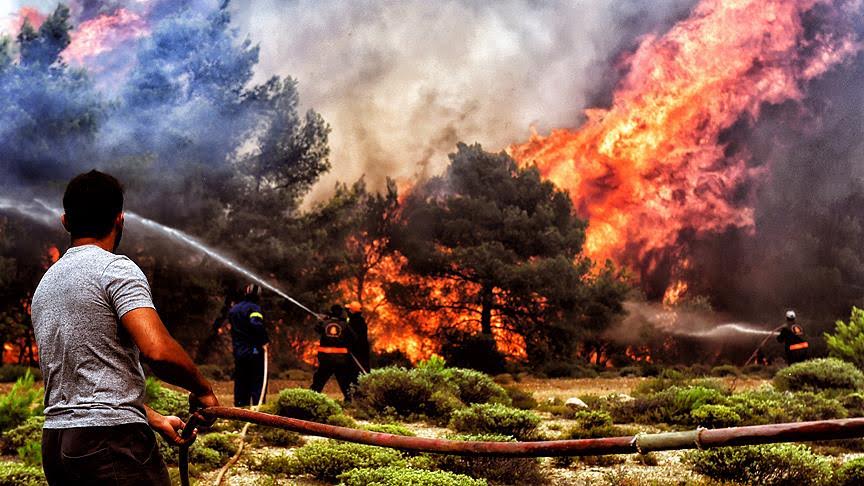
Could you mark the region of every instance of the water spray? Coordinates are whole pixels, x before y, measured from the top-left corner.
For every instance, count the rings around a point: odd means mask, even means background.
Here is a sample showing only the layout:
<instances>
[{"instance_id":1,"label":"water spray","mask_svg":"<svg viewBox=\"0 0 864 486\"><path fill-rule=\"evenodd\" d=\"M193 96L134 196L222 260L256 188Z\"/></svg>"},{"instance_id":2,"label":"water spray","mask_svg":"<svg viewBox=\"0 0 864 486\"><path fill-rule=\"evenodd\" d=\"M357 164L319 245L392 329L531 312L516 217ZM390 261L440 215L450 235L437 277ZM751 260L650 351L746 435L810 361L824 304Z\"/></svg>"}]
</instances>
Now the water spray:
<instances>
[{"instance_id":1,"label":"water spray","mask_svg":"<svg viewBox=\"0 0 864 486\"><path fill-rule=\"evenodd\" d=\"M675 334L698 338L706 338L723 337L733 333L759 335L769 337L777 332L753 328L741 323L726 323L715 327L707 331L691 332L680 331Z\"/></svg>"},{"instance_id":2,"label":"water spray","mask_svg":"<svg viewBox=\"0 0 864 486\"><path fill-rule=\"evenodd\" d=\"M208 256L227 268L266 288L294 304L317 319L322 319L322 316L289 295L283 290L242 266L230 258L213 249L191 236L179 230L164 225L126 210L125 215L128 220L145 227ZM63 212L57 208L35 197L32 202L26 203L8 198L0 197L0 210L11 210L42 224L49 225L54 225Z\"/></svg>"}]
</instances>

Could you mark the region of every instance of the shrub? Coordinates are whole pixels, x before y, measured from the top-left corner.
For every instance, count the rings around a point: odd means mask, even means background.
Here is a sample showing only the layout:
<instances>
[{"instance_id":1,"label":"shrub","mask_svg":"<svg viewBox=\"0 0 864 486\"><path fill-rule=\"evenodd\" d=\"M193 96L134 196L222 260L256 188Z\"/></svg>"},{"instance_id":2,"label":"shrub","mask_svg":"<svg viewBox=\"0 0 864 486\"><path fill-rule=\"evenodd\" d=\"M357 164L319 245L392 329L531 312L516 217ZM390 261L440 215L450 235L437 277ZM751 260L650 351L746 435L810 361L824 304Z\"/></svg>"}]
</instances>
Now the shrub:
<instances>
[{"instance_id":1,"label":"shrub","mask_svg":"<svg viewBox=\"0 0 864 486\"><path fill-rule=\"evenodd\" d=\"M741 372L739 368L733 365L726 364L728 365L722 365L716 366L712 368L710 373L712 376L723 377L730 377L728 376L736 377L741 376Z\"/></svg>"},{"instance_id":2,"label":"shrub","mask_svg":"<svg viewBox=\"0 0 864 486\"><path fill-rule=\"evenodd\" d=\"M213 449L199 445L193 444L189 451L189 461L197 468L208 470L216 469L222 466L226 461L221 453Z\"/></svg>"},{"instance_id":3,"label":"shrub","mask_svg":"<svg viewBox=\"0 0 864 486\"><path fill-rule=\"evenodd\" d=\"M741 422L741 417L732 409L725 405L719 405L705 404L691 411L692 421L701 426L709 428L721 428L735 426Z\"/></svg>"},{"instance_id":4,"label":"shrub","mask_svg":"<svg viewBox=\"0 0 864 486\"><path fill-rule=\"evenodd\" d=\"M825 333L824 336L830 356L836 358L846 361L855 365L860 369L864 369L864 310L853 307L851 313L849 323L847 324L840 320L836 321L834 334Z\"/></svg>"},{"instance_id":5,"label":"shrub","mask_svg":"<svg viewBox=\"0 0 864 486\"><path fill-rule=\"evenodd\" d=\"M361 429L375 432L412 437L416 435L416 434L402 424L368 424L361 426Z\"/></svg>"},{"instance_id":6,"label":"shrub","mask_svg":"<svg viewBox=\"0 0 864 486\"><path fill-rule=\"evenodd\" d=\"M530 410L535 408L539 405L532 393L524 391L516 386L505 386L504 388L510 399L512 406L523 410Z\"/></svg>"},{"instance_id":7,"label":"shrub","mask_svg":"<svg viewBox=\"0 0 864 486\"><path fill-rule=\"evenodd\" d=\"M355 392L354 401L358 409L374 417L391 415L406 418L412 418L422 415L433 417L443 412L433 405L432 397L435 392L435 387L428 377L410 371L404 368L382 368L373 370L359 378L359 384Z\"/></svg>"},{"instance_id":8,"label":"shrub","mask_svg":"<svg viewBox=\"0 0 864 486\"><path fill-rule=\"evenodd\" d=\"M13 428L2 433L2 448L0 448L4 454L12 454L16 452L18 448L23 446L28 442L32 441L41 442L42 434L42 428L45 420L44 416L34 416L29 418L23 423Z\"/></svg>"},{"instance_id":9,"label":"shrub","mask_svg":"<svg viewBox=\"0 0 864 486\"><path fill-rule=\"evenodd\" d=\"M836 476L836 484L839 486L856 486L864 484L864 458L860 457L844 462L842 465L837 471Z\"/></svg>"},{"instance_id":10,"label":"shrub","mask_svg":"<svg viewBox=\"0 0 864 486\"><path fill-rule=\"evenodd\" d=\"M145 402L154 410L163 415L172 415L177 416L185 420L189 417L189 406L188 397L186 394L164 387L158 379L152 377L148 377L145 383Z\"/></svg>"},{"instance_id":11,"label":"shrub","mask_svg":"<svg viewBox=\"0 0 864 486\"><path fill-rule=\"evenodd\" d=\"M25 464L31 466L38 467L42 467L42 462L41 441L28 441L25 445L18 447L16 451L19 458Z\"/></svg>"},{"instance_id":12,"label":"shrub","mask_svg":"<svg viewBox=\"0 0 864 486\"><path fill-rule=\"evenodd\" d=\"M29 466L21 463L2 461L0 464L0 486L40 486L48 484L40 467Z\"/></svg>"},{"instance_id":13,"label":"shrub","mask_svg":"<svg viewBox=\"0 0 864 486\"><path fill-rule=\"evenodd\" d=\"M545 482L537 459L529 458L462 457L441 454L427 455L432 467L466 475L475 478L484 478L496 483L511 484L536 484ZM512 437L495 434L481 434L479 435L456 435L449 438L453 440L472 441L507 442L515 441Z\"/></svg>"},{"instance_id":14,"label":"shrub","mask_svg":"<svg viewBox=\"0 0 864 486\"><path fill-rule=\"evenodd\" d=\"M773 382L775 387L781 391L803 391L818 392L826 390L839 391L859 391L864 385L864 374L853 365L835 358L820 358L797 363L779 371L775 376Z\"/></svg>"},{"instance_id":15,"label":"shrub","mask_svg":"<svg viewBox=\"0 0 864 486\"><path fill-rule=\"evenodd\" d=\"M864 416L864 394L860 393L852 393L847 395L841 399L841 404L847 411L847 416L859 417Z\"/></svg>"},{"instance_id":16,"label":"shrub","mask_svg":"<svg viewBox=\"0 0 864 486\"><path fill-rule=\"evenodd\" d=\"M309 443L295 450L294 454L288 462L286 470L281 471L293 475L310 475L320 480L334 482L340 474L355 468L380 468L402 462L403 457L400 452L392 449L330 440L322 440Z\"/></svg>"},{"instance_id":17,"label":"shrub","mask_svg":"<svg viewBox=\"0 0 864 486\"><path fill-rule=\"evenodd\" d=\"M470 433L489 433L500 434L514 437L520 440L529 440L535 437L540 420L538 416L531 412L517 409L499 404L474 404L468 408L454 412L449 426L456 431Z\"/></svg>"},{"instance_id":18,"label":"shrub","mask_svg":"<svg viewBox=\"0 0 864 486\"><path fill-rule=\"evenodd\" d=\"M323 394L308 389L293 388L281 390L274 404L274 412L281 416L318 422L327 422L334 416L342 415L342 409L336 401Z\"/></svg>"},{"instance_id":19,"label":"shrub","mask_svg":"<svg viewBox=\"0 0 864 486\"><path fill-rule=\"evenodd\" d=\"M5 383L12 383L25 376L28 370L37 382L42 380L41 370L36 367L29 367L22 365L10 364L0 366L0 382Z\"/></svg>"},{"instance_id":20,"label":"shrub","mask_svg":"<svg viewBox=\"0 0 864 486\"><path fill-rule=\"evenodd\" d=\"M708 388L704 386L683 386L673 385L658 392L646 395L641 395L631 402L620 402L611 406L609 410L616 422L660 423L690 425L694 424L691 412L695 409L707 404L722 404L726 398L723 393L714 388Z\"/></svg>"},{"instance_id":21,"label":"shrub","mask_svg":"<svg viewBox=\"0 0 864 486\"><path fill-rule=\"evenodd\" d=\"M635 396L644 395L648 395L660 392L674 386L684 386L687 382L686 377L680 372L670 369L663 371L660 375L654 378L643 381L632 391Z\"/></svg>"},{"instance_id":22,"label":"shrub","mask_svg":"<svg viewBox=\"0 0 864 486\"><path fill-rule=\"evenodd\" d=\"M0 430L4 431L16 427L24 422L30 417L37 414L41 414L42 406L42 390L35 386L35 377L27 370L23 376L17 379L9 392L0 396Z\"/></svg>"},{"instance_id":23,"label":"shrub","mask_svg":"<svg viewBox=\"0 0 864 486\"><path fill-rule=\"evenodd\" d=\"M579 426L587 429L591 429L610 426L613 424L613 420L609 413L604 411L595 410L587 411L583 410L576 413L574 418Z\"/></svg>"},{"instance_id":24,"label":"shrub","mask_svg":"<svg viewBox=\"0 0 864 486\"><path fill-rule=\"evenodd\" d=\"M260 441L266 445L281 447L288 447L300 445L304 443L302 436L295 432L273 427L261 427L256 430L255 436L259 438Z\"/></svg>"},{"instance_id":25,"label":"shrub","mask_svg":"<svg viewBox=\"0 0 864 486\"><path fill-rule=\"evenodd\" d=\"M390 466L382 468L364 468L354 469L340 475L338 479L346 486L364 486L368 485L383 486L401 486L405 485L418 486L485 486L487 481L480 479L473 479L468 476L445 471L431 471L403 466Z\"/></svg>"},{"instance_id":26,"label":"shrub","mask_svg":"<svg viewBox=\"0 0 864 486\"><path fill-rule=\"evenodd\" d=\"M826 484L831 476L831 464L826 458L815 455L808 447L795 444L773 444L761 446L725 447L692 453L688 457L695 471L717 480L772 486L797 486Z\"/></svg>"},{"instance_id":27,"label":"shrub","mask_svg":"<svg viewBox=\"0 0 864 486\"><path fill-rule=\"evenodd\" d=\"M201 436L197 439L196 444L216 451L225 459L232 457L239 450L238 437L234 435L225 433L211 433Z\"/></svg>"},{"instance_id":28,"label":"shrub","mask_svg":"<svg viewBox=\"0 0 864 486\"><path fill-rule=\"evenodd\" d=\"M451 368L444 371L444 375L458 388L458 397L464 404L468 405L476 403L500 403L509 405L511 400L506 390L495 382L487 375L478 371L468 369L456 368Z\"/></svg>"}]
</instances>

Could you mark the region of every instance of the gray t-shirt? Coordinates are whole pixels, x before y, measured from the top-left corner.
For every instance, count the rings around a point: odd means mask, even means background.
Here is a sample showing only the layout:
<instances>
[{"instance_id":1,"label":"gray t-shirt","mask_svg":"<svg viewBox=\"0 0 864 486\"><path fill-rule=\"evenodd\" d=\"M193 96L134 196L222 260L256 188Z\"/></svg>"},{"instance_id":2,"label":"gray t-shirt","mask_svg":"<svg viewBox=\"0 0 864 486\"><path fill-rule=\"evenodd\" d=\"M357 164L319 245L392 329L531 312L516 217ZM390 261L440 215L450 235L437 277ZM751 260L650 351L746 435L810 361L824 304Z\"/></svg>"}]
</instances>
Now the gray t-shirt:
<instances>
[{"instance_id":1,"label":"gray t-shirt","mask_svg":"<svg viewBox=\"0 0 864 486\"><path fill-rule=\"evenodd\" d=\"M70 248L46 273L35 291L32 301L32 319L38 346L45 388L45 428L54 429L97 426L110 426L131 423L147 423L143 406L145 377L139 359L139 350L120 323L120 318L133 309L153 306L151 292L145 276L138 266L126 257L113 254L92 244Z\"/></svg>"}]
</instances>

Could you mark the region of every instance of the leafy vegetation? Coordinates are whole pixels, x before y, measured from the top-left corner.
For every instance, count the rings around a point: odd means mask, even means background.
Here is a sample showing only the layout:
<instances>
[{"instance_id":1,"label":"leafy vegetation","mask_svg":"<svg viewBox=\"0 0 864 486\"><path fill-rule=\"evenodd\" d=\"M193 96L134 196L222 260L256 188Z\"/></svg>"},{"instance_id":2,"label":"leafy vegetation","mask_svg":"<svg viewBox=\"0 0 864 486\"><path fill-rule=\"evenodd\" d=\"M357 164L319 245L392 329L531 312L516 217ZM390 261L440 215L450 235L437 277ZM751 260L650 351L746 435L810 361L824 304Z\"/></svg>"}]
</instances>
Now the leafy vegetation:
<instances>
[{"instance_id":1,"label":"leafy vegetation","mask_svg":"<svg viewBox=\"0 0 864 486\"><path fill-rule=\"evenodd\" d=\"M836 358L852 363L860 369L864 369L864 310L854 306L853 305L848 324L838 319L835 324L835 331L833 334L825 332L824 336L825 340L830 356Z\"/></svg>"},{"instance_id":2,"label":"leafy vegetation","mask_svg":"<svg viewBox=\"0 0 864 486\"><path fill-rule=\"evenodd\" d=\"M826 485L833 475L829 460L815 454L806 446L791 444L772 444L774 445L756 446L726 447L696 452L690 455L690 461L695 471L717 480L739 482L745 484L757 484L769 486L791 486Z\"/></svg>"},{"instance_id":3,"label":"leafy vegetation","mask_svg":"<svg viewBox=\"0 0 864 486\"><path fill-rule=\"evenodd\" d=\"M339 480L346 486L365 486L369 485L384 486L401 486L405 485L418 486L484 486L488 483L481 479L473 479L469 476L445 471L432 471L402 466L390 466L381 468L362 468L354 469L340 475Z\"/></svg>"},{"instance_id":4,"label":"leafy vegetation","mask_svg":"<svg viewBox=\"0 0 864 486\"><path fill-rule=\"evenodd\" d=\"M484 478L495 484L542 484L547 480L540 468L539 460L531 458L464 457L440 454L424 456L430 461L431 467L465 475L474 478ZM510 442L515 441L514 437L498 434L461 434L447 437L452 440L473 441Z\"/></svg>"},{"instance_id":5,"label":"leafy vegetation","mask_svg":"<svg viewBox=\"0 0 864 486\"><path fill-rule=\"evenodd\" d=\"M188 395L163 386L159 380L153 377L148 377L145 383L145 400L148 406L163 415L172 415L177 416L185 420L189 417L189 408Z\"/></svg>"},{"instance_id":6,"label":"leafy vegetation","mask_svg":"<svg viewBox=\"0 0 864 486\"><path fill-rule=\"evenodd\" d=\"M864 385L864 374L852 364L835 358L820 358L797 363L779 371L774 378L774 386L781 391L802 391L817 392L829 390L834 391L860 391Z\"/></svg>"},{"instance_id":7,"label":"leafy vegetation","mask_svg":"<svg viewBox=\"0 0 864 486\"><path fill-rule=\"evenodd\" d=\"M254 469L270 474L307 475L320 480L333 482L344 472L358 468L378 468L402 463L403 457L401 453L392 449L330 440L322 440L308 443L296 449L293 455L266 456L258 461Z\"/></svg>"},{"instance_id":8,"label":"leafy vegetation","mask_svg":"<svg viewBox=\"0 0 864 486\"><path fill-rule=\"evenodd\" d=\"M306 389L295 388L281 390L274 404L275 413L282 416L325 423L330 423L343 413L341 406L334 400L321 393Z\"/></svg>"},{"instance_id":9,"label":"leafy vegetation","mask_svg":"<svg viewBox=\"0 0 864 486\"><path fill-rule=\"evenodd\" d=\"M454 412L449 427L457 431L472 434L498 434L513 437L519 440L531 440L537 436L537 428L540 422L540 418L532 412L518 409L499 404L474 404L467 408Z\"/></svg>"},{"instance_id":10,"label":"leafy vegetation","mask_svg":"<svg viewBox=\"0 0 864 486\"><path fill-rule=\"evenodd\" d=\"M17 462L4 461L0 461L0 486L42 486L47 484L41 467L28 465Z\"/></svg>"},{"instance_id":11,"label":"leafy vegetation","mask_svg":"<svg viewBox=\"0 0 864 486\"><path fill-rule=\"evenodd\" d=\"M4 394L0 395L0 431L5 431L20 425L33 415L41 414L43 393L40 387L35 386L35 377L27 370L23 376L17 379L10 391Z\"/></svg>"}]
</instances>

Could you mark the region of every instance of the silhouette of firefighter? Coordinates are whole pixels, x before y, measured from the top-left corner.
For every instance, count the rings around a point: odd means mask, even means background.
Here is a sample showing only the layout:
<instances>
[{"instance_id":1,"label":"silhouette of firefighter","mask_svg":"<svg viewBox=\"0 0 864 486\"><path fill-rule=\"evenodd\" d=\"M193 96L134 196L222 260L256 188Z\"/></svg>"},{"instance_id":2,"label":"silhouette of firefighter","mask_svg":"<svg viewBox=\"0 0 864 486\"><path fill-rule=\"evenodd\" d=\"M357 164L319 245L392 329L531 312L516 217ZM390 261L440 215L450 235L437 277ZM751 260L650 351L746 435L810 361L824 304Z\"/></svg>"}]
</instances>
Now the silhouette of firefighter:
<instances>
[{"instance_id":1,"label":"silhouette of firefighter","mask_svg":"<svg viewBox=\"0 0 864 486\"><path fill-rule=\"evenodd\" d=\"M344 308L340 305L333 305L326 318L316 324L316 329L320 335L318 353L318 368L314 374L311 389L320 393L329 379L335 375L345 401L350 402L352 389L351 385L354 381L358 366L351 352L354 348L357 338L354 332L348 324Z\"/></svg>"},{"instance_id":2,"label":"silhouette of firefighter","mask_svg":"<svg viewBox=\"0 0 864 486\"><path fill-rule=\"evenodd\" d=\"M351 349L352 354L357 361L352 381L355 386L361 373L367 373L370 369L370 347L368 337L368 329L365 319L362 314L362 306L358 301L353 301L347 306L348 314L347 322L356 337L353 347Z\"/></svg>"},{"instance_id":3,"label":"silhouette of firefighter","mask_svg":"<svg viewBox=\"0 0 864 486\"><path fill-rule=\"evenodd\" d=\"M786 312L786 324L780 331L777 340L783 344L787 363L792 364L808 359L809 355L809 344L806 339L803 328L796 322L796 314L793 309Z\"/></svg>"},{"instance_id":4,"label":"silhouette of firefighter","mask_svg":"<svg viewBox=\"0 0 864 486\"><path fill-rule=\"evenodd\" d=\"M269 344L269 338L265 328L262 311L259 305L261 289L258 285L250 284L244 288L243 296L240 301L229 310L228 317L231 327L233 351L235 361L234 380L234 405L238 407L257 405L260 397L264 381L264 348Z\"/></svg>"}]
</instances>

